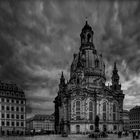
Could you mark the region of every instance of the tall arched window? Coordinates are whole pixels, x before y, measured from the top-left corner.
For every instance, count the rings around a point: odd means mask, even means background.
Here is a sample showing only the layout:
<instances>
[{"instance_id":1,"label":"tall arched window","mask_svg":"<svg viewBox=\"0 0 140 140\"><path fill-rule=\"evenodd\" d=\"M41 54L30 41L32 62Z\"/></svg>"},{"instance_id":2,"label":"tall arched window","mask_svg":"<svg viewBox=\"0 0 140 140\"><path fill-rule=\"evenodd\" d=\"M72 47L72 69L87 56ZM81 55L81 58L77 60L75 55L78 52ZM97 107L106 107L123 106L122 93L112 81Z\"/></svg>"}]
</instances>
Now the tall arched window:
<instances>
[{"instance_id":1,"label":"tall arched window","mask_svg":"<svg viewBox=\"0 0 140 140\"><path fill-rule=\"evenodd\" d=\"M103 119L105 122L106 118L106 102L104 102L103 105Z\"/></svg>"},{"instance_id":2,"label":"tall arched window","mask_svg":"<svg viewBox=\"0 0 140 140\"><path fill-rule=\"evenodd\" d=\"M116 121L116 112L117 112L116 108L116 104L114 102L113 107L113 121Z\"/></svg>"},{"instance_id":3,"label":"tall arched window","mask_svg":"<svg viewBox=\"0 0 140 140\"><path fill-rule=\"evenodd\" d=\"M80 101L76 101L76 120L79 120L80 118Z\"/></svg>"},{"instance_id":4,"label":"tall arched window","mask_svg":"<svg viewBox=\"0 0 140 140\"><path fill-rule=\"evenodd\" d=\"M89 120L93 120L93 102L91 100L89 103Z\"/></svg>"},{"instance_id":5,"label":"tall arched window","mask_svg":"<svg viewBox=\"0 0 140 140\"><path fill-rule=\"evenodd\" d=\"M85 35L82 35L81 38L81 42L84 43L85 41Z\"/></svg>"},{"instance_id":6,"label":"tall arched window","mask_svg":"<svg viewBox=\"0 0 140 140\"><path fill-rule=\"evenodd\" d=\"M99 60L97 58L95 61L95 67L98 68L99 66Z\"/></svg>"},{"instance_id":7,"label":"tall arched window","mask_svg":"<svg viewBox=\"0 0 140 140\"><path fill-rule=\"evenodd\" d=\"M87 42L91 42L91 35L89 33L87 36Z\"/></svg>"},{"instance_id":8,"label":"tall arched window","mask_svg":"<svg viewBox=\"0 0 140 140\"><path fill-rule=\"evenodd\" d=\"M107 112L106 111L106 102L104 102L103 105L103 111Z\"/></svg>"}]
</instances>

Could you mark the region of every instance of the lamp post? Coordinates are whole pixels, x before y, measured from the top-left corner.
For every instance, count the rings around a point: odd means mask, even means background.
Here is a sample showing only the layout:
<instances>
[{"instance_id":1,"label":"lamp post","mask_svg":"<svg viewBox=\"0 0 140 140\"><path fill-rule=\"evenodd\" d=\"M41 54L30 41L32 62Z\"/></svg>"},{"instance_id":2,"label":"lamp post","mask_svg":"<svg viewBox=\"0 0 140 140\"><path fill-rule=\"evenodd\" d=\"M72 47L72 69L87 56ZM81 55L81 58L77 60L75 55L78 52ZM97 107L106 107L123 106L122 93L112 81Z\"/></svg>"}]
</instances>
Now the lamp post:
<instances>
[{"instance_id":1,"label":"lamp post","mask_svg":"<svg viewBox=\"0 0 140 140\"><path fill-rule=\"evenodd\" d=\"M99 130L98 129L98 126L96 122L97 120L96 121L97 113L97 96L96 89L94 89L94 108L95 106L94 111L94 119L95 127L95 131Z\"/></svg>"},{"instance_id":2,"label":"lamp post","mask_svg":"<svg viewBox=\"0 0 140 140\"><path fill-rule=\"evenodd\" d=\"M94 89L94 108L95 106L94 111L94 120L96 116L96 89Z\"/></svg>"},{"instance_id":3,"label":"lamp post","mask_svg":"<svg viewBox=\"0 0 140 140\"><path fill-rule=\"evenodd\" d=\"M85 109L85 136L86 134L86 107Z\"/></svg>"},{"instance_id":4,"label":"lamp post","mask_svg":"<svg viewBox=\"0 0 140 140\"><path fill-rule=\"evenodd\" d=\"M99 134L99 118L97 114L97 93L95 88L94 93L94 101L95 105L94 103L95 109L94 114L94 118L95 122L94 120L95 126L95 133L94 131L95 135L95 139L97 139Z\"/></svg>"}]
</instances>

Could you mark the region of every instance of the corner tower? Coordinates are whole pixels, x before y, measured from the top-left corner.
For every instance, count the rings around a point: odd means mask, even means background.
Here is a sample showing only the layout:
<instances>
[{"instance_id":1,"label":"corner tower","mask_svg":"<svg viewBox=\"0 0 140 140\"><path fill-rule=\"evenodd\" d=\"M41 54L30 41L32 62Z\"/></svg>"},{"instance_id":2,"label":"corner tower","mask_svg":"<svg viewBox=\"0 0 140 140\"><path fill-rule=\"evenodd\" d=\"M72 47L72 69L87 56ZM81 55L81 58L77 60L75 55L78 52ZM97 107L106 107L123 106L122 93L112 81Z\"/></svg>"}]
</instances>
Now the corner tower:
<instances>
[{"instance_id":1,"label":"corner tower","mask_svg":"<svg viewBox=\"0 0 140 140\"><path fill-rule=\"evenodd\" d=\"M112 89L115 90L121 90L121 84L119 84L119 79L120 79L118 74L118 70L116 64L116 62L114 62L114 69L113 70L111 80L112 78Z\"/></svg>"}]
</instances>

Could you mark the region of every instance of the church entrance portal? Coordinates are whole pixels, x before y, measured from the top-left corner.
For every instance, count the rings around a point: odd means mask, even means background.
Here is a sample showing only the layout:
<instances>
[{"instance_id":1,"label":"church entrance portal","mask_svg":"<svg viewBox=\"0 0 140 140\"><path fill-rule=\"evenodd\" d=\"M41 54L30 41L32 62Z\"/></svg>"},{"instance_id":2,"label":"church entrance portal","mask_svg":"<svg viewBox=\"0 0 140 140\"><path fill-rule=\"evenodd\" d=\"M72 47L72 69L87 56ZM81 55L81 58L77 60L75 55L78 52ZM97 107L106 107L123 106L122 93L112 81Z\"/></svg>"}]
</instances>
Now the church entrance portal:
<instances>
[{"instance_id":1,"label":"church entrance portal","mask_svg":"<svg viewBox=\"0 0 140 140\"><path fill-rule=\"evenodd\" d=\"M103 125L103 131L107 132L105 131L107 131L107 126L105 125Z\"/></svg>"},{"instance_id":2,"label":"church entrance portal","mask_svg":"<svg viewBox=\"0 0 140 140\"><path fill-rule=\"evenodd\" d=\"M76 125L76 133L79 134L80 132L80 125Z\"/></svg>"}]
</instances>

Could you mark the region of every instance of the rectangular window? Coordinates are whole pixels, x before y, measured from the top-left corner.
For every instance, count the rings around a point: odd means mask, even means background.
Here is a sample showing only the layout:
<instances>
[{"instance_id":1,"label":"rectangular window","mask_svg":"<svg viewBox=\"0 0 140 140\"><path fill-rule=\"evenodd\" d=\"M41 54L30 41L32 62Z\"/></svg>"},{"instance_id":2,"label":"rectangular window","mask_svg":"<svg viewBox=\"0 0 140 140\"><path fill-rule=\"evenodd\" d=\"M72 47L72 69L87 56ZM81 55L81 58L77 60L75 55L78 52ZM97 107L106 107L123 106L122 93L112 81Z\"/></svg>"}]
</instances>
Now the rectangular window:
<instances>
[{"instance_id":1,"label":"rectangular window","mask_svg":"<svg viewBox=\"0 0 140 140\"><path fill-rule=\"evenodd\" d=\"M11 110L12 111L14 111L14 107L12 105Z\"/></svg>"},{"instance_id":2,"label":"rectangular window","mask_svg":"<svg viewBox=\"0 0 140 140\"><path fill-rule=\"evenodd\" d=\"M4 100L6 99L2 98L2 102L6 101Z\"/></svg>"},{"instance_id":3,"label":"rectangular window","mask_svg":"<svg viewBox=\"0 0 140 140\"><path fill-rule=\"evenodd\" d=\"M16 123L12 122L12 126L16 125L14 124Z\"/></svg>"},{"instance_id":4,"label":"rectangular window","mask_svg":"<svg viewBox=\"0 0 140 140\"><path fill-rule=\"evenodd\" d=\"M12 119L14 119L14 114L11 115Z\"/></svg>"},{"instance_id":5,"label":"rectangular window","mask_svg":"<svg viewBox=\"0 0 140 140\"><path fill-rule=\"evenodd\" d=\"M19 119L19 115L16 115L16 119Z\"/></svg>"},{"instance_id":6,"label":"rectangular window","mask_svg":"<svg viewBox=\"0 0 140 140\"><path fill-rule=\"evenodd\" d=\"M9 103L9 99L7 99L8 104Z\"/></svg>"},{"instance_id":7,"label":"rectangular window","mask_svg":"<svg viewBox=\"0 0 140 140\"><path fill-rule=\"evenodd\" d=\"M19 104L19 100L16 100L16 103Z\"/></svg>"},{"instance_id":8,"label":"rectangular window","mask_svg":"<svg viewBox=\"0 0 140 140\"><path fill-rule=\"evenodd\" d=\"M3 122L2 120L2 126L6 125L5 124L4 120Z\"/></svg>"},{"instance_id":9,"label":"rectangular window","mask_svg":"<svg viewBox=\"0 0 140 140\"><path fill-rule=\"evenodd\" d=\"M24 112L24 108L22 106L21 108L21 112Z\"/></svg>"},{"instance_id":10,"label":"rectangular window","mask_svg":"<svg viewBox=\"0 0 140 140\"><path fill-rule=\"evenodd\" d=\"M8 120L6 124L8 127L10 124Z\"/></svg>"},{"instance_id":11,"label":"rectangular window","mask_svg":"<svg viewBox=\"0 0 140 140\"><path fill-rule=\"evenodd\" d=\"M6 107L2 106L2 110L6 109L4 108Z\"/></svg>"},{"instance_id":12,"label":"rectangular window","mask_svg":"<svg viewBox=\"0 0 140 140\"><path fill-rule=\"evenodd\" d=\"M21 119L24 119L24 115L21 115Z\"/></svg>"},{"instance_id":13,"label":"rectangular window","mask_svg":"<svg viewBox=\"0 0 140 140\"><path fill-rule=\"evenodd\" d=\"M11 117L9 116L11 115L7 114L7 118Z\"/></svg>"},{"instance_id":14,"label":"rectangular window","mask_svg":"<svg viewBox=\"0 0 140 140\"><path fill-rule=\"evenodd\" d=\"M76 120L80 120L80 115L78 115L77 117L76 115Z\"/></svg>"},{"instance_id":15,"label":"rectangular window","mask_svg":"<svg viewBox=\"0 0 140 140\"><path fill-rule=\"evenodd\" d=\"M106 113L103 113L103 119L105 122L106 118Z\"/></svg>"},{"instance_id":16,"label":"rectangular window","mask_svg":"<svg viewBox=\"0 0 140 140\"><path fill-rule=\"evenodd\" d=\"M12 103L14 103L14 99L12 99Z\"/></svg>"},{"instance_id":17,"label":"rectangular window","mask_svg":"<svg viewBox=\"0 0 140 140\"><path fill-rule=\"evenodd\" d=\"M2 118L6 117L5 116L5 114L2 114Z\"/></svg>"},{"instance_id":18,"label":"rectangular window","mask_svg":"<svg viewBox=\"0 0 140 140\"><path fill-rule=\"evenodd\" d=\"M117 114L113 113L113 121L116 121L116 115Z\"/></svg>"},{"instance_id":19,"label":"rectangular window","mask_svg":"<svg viewBox=\"0 0 140 140\"><path fill-rule=\"evenodd\" d=\"M93 120L93 112L89 112L89 120Z\"/></svg>"},{"instance_id":20,"label":"rectangular window","mask_svg":"<svg viewBox=\"0 0 140 140\"><path fill-rule=\"evenodd\" d=\"M7 112L8 111L10 110L8 105L6 108Z\"/></svg>"},{"instance_id":21,"label":"rectangular window","mask_svg":"<svg viewBox=\"0 0 140 140\"><path fill-rule=\"evenodd\" d=\"M23 100L21 100L21 104L24 104Z\"/></svg>"},{"instance_id":22,"label":"rectangular window","mask_svg":"<svg viewBox=\"0 0 140 140\"><path fill-rule=\"evenodd\" d=\"M19 126L19 122L16 122L16 126Z\"/></svg>"},{"instance_id":23,"label":"rectangular window","mask_svg":"<svg viewBox=\"0 0 140 140\"><path fill-rule=\"evenodd\" d=\"M16 111L19 111L19 107L16 107Z\"/></svg>"},{"instance_id":24,"label":"rectangular window","mask_svg":"<svg viewBox=\"0 0 140 140\"><path fill-rule=\"evenodd\" d=\"M24 124L25 123L21 122L21 126L24 126Z\"/></svg>"}]
</instances>

